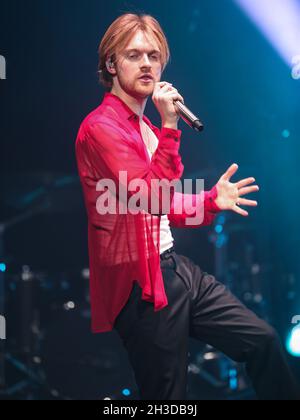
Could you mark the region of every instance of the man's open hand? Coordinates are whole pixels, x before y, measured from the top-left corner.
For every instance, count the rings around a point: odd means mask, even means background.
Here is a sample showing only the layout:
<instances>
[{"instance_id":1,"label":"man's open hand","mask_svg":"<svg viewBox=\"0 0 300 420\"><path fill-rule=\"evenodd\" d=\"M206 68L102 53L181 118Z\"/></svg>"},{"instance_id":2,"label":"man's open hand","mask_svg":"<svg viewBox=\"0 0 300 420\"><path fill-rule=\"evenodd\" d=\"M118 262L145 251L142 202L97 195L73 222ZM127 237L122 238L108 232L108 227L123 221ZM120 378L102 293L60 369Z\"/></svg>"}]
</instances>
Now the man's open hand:
<instances>
[{"instance_id":1,"label":"man's open hand","mask_svg":"<svg viewBox=\"0 0 300 420\"><path fill-rule=\"evenodd\" d=\"M230 180L240 167L234 163L220 179L216 186L218 192L218 196L215 201L218 206L221 210L231 210L245 217L246 217L250 214L238 206L241 206L239 205L256 207L258 205L257 201L249 200L242 197L250 193L259 191L259 187L257 185L251 186L255 181L255 178L250 178L244 179L236 183L231 183Z\"/></svg>"}]
</instances>

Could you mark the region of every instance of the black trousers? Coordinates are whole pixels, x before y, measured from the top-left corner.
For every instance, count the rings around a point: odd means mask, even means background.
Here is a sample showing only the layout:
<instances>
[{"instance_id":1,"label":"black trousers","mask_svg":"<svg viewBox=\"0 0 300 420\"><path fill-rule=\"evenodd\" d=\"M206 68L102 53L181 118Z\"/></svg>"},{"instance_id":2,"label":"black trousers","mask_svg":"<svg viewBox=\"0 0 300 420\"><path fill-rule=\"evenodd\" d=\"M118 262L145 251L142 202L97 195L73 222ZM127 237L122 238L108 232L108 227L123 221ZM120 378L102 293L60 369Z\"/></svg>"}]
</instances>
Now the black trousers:
<instances>
[{"instance_id":1,"label":"black trousers","mask_svg":"<svg viewBox=\"0 0 300 420\"><path fill-rule=\"evenodd\" d=\"M114 327L120 336L127 350L140 394L141 400L186 400L187 385L188 348L189 336L211 345L237 362L246 363L247 371L259 399L266 400L295 400L300 398L299 391L285 359L283 348L276 333L272 328L244 306L228 289L211 275L203 271L188 258L172 252L161 264L166 293L170 304L159 312L154 312L152 303L141 300L141 287L135 282L129 300L117 318Z\"/></svg>"}]
</instances>

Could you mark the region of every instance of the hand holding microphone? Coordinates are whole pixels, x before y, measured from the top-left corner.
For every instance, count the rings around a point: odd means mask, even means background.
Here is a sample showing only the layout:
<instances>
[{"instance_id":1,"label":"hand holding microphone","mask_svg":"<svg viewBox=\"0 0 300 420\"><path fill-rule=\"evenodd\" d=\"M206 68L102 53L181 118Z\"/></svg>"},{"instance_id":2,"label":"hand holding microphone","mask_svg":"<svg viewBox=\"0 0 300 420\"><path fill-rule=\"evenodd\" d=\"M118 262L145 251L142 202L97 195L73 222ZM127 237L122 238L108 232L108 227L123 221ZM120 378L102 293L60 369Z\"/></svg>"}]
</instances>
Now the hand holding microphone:
<instances>
[{"instance_id":1,"label":"hand holding microphone","mask_svg":"<svg viewBox=\"0 0 300 420\"><path fill-rule=\"evenodd\" d=\"M165 82L160 82L155 84L155 86L152 99L157 109L160 114L162 122L162 126L165 127L177 129L177 127L180 116L175 107L174 101L179 100L184 102L184 99L172 85L172 84Z\"/></svg>"},{"instance_id":2,"label":"hand holding microphone","mask_svg":"<svg viewBox=\"0 0 300 420\"><path fill-rule=\"evenodd\" d=\"M202 131L204 127L200 120L184 105L184 101L183 97L179 94L177 89L171 84L166 82L160 82L155 84L155 87L152 99L159 112L161 116L163 126L177 129L178 123L180 117L191 127L198 131Z\"/></svg>"}]
</instances>

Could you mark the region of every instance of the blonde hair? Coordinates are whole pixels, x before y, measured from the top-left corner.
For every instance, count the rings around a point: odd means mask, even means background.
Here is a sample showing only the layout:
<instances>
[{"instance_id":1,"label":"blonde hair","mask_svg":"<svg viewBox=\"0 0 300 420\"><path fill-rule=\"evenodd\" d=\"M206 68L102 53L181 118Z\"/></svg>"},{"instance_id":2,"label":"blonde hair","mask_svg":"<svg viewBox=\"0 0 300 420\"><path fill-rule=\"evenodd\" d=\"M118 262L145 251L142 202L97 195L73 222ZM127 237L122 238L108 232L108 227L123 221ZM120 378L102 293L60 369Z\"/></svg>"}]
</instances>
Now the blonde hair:
<instances>
[{"instance_id":1,"label":"blonde hair","mask_svg":"<svg viewBox=\"0 0 300 420\"><path fill-rule=\"evenodd\" d=\"M111 89L113 85L113 77L106 68L106 63L109 58L115 63L117 54L126 47L134 35L140 30L154 38L157 42L159 46L161 55L162 71L166 68L170 58L170 52L167 39L158 21L153 16L142 14L142 15L127 13L122 15L113 22L106 32L99 46L98 55L99 53L99 61L98 70L100 83L102 83L106 88Z\"/></svg>"}]
</instances>

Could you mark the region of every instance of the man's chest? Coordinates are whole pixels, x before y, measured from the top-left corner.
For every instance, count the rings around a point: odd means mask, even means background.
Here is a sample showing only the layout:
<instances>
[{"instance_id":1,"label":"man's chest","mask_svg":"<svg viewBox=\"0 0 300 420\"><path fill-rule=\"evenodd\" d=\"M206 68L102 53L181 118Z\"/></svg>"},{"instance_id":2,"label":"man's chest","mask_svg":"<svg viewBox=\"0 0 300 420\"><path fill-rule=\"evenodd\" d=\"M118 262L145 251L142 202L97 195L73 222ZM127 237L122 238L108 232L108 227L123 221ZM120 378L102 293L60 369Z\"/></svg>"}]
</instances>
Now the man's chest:
<instances>
[{"instance_id":1,"label":"man's chest","mask_svg":"<svg viewBox=\"0 0 300 420\"><path fill-rule=\"evenodd\" d=\"M151 159L152 156L155 152L158 146L158 139L156 135L144 121L142 121L141 123L140 121L140 126L142 138L145 144Z\"/></svg>"}]
</instances>

